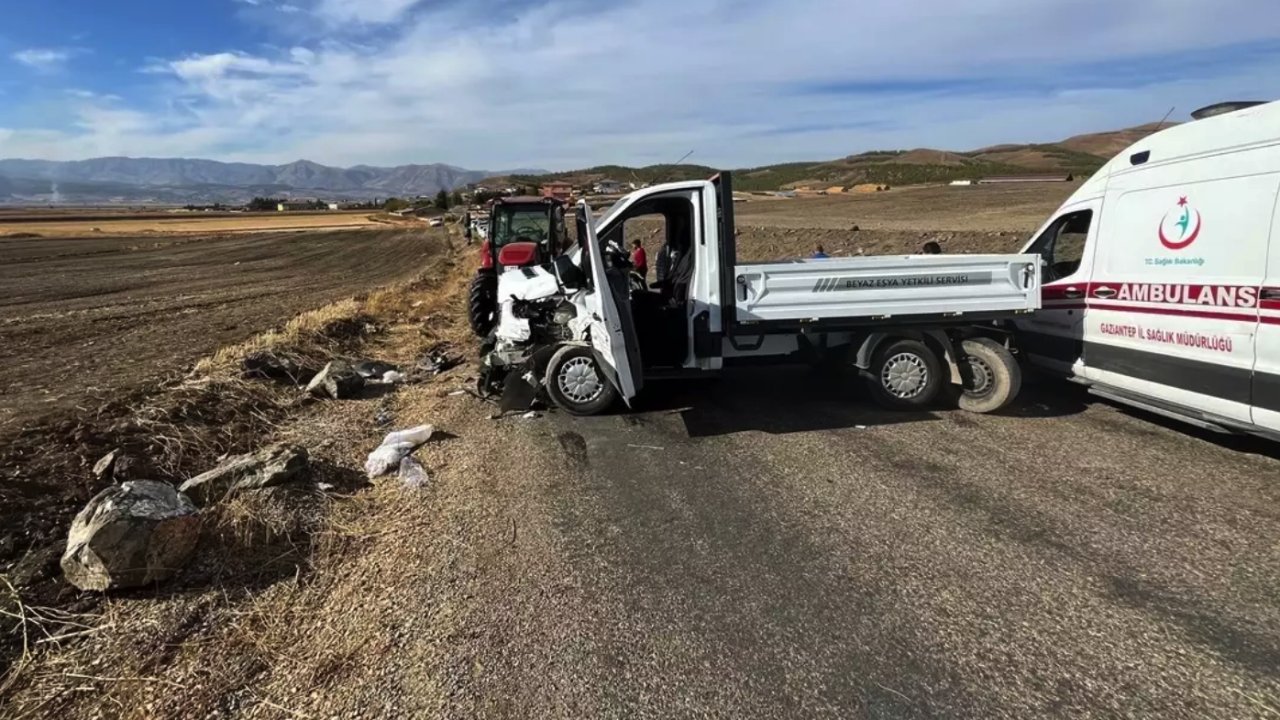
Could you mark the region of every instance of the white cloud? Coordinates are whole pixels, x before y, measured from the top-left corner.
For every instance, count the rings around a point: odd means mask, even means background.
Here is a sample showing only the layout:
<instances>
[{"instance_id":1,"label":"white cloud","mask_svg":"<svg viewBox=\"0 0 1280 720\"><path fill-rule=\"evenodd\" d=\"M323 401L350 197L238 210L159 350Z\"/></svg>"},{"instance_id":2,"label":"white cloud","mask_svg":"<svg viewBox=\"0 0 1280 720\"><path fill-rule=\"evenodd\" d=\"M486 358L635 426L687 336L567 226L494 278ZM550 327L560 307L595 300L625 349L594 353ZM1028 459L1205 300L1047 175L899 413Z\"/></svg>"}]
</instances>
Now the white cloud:
<instances>
[{"instance_id":1,"label":"white cloud","mask_svg":"<svg viewBox=\"0 0 1280 720\"><path fill-rule=\"evenodd\" d=\"M17 51L11 55L12 59L22 64L39 71L46 72L57 70L64 66L74 54L74 50L59 48L30 48Z\"/></svg>"},{"instance_id":2,"label":"white cloud","mask_svg":"<svg viewBox=\"0 0 1280 720\"><path fill-rule=\"evenodd\" d=\"M176 154L262 161L286 161L302 157L335 164L392 164L440 161L471 167L570 167L609 162L645 164L671 161L693 148L692 162L733 166L833 157L876 147L937 146L964 149L1005 141L1040 141L1158 119L1173 104L1182 116L1194 106L1229 97L1275 97L1280 89L1280 10L1271 0L1220 0L1210 14L1196 0L1165 0L1156 13L1145 0L1083 0L1031 3L1020 0L922 0L907 7L833 0L740 0L637 0L599 5L578 0L550 0L537 4L466 2L417 4L408 0L316 1L299 4L308 20L329 28L325 36L266 51L196 54L151 64L163 102L135 105L80 97L72 109L77 129L59 132L17 129L0 143L0 155Z\"/></svg>"},{"instance_id":3,"label":"white cloud","mask_svg":"<svg viewBox=\"0 0 1280 720\"><path fill-rule=\"evenodd\" d=\"M373 24L389 23L400 19L419 0L318 0L314 8L317 15L331 23L339 24L352 22L356 23Z\"/></svg>"}]
</instances>

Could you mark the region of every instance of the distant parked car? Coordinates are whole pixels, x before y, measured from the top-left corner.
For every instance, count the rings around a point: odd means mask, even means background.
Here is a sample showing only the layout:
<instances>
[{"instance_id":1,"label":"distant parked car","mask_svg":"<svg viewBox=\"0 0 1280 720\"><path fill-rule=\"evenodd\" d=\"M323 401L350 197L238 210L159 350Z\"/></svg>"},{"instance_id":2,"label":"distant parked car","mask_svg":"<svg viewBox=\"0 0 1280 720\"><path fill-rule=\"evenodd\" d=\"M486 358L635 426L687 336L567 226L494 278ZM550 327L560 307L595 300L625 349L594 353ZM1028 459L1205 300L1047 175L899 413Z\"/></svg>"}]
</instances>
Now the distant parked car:
<instances>
[{"instance_id":1,"label":"distant parked car","mask_svg":"<svg viewBox=\"0 0 1280 720\"><path fill-rule=\"evenodd\" d=\"M439 217L434 217L429 220L429 227L439 227L443 226L444 222L443 218Z\"/></svg>"}]
</instances>

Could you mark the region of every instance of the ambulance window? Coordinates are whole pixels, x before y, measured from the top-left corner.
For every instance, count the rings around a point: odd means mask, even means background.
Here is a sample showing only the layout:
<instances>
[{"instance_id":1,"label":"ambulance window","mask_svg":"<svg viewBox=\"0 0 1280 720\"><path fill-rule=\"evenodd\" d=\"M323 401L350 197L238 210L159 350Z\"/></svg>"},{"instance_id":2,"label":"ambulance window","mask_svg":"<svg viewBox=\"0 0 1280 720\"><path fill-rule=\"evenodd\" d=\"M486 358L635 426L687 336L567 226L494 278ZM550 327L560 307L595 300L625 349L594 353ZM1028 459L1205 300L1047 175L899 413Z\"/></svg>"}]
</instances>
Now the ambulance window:
<instances>
[{"instance_id":1,"label":"ambulance window","mask_svg":"<svg viewBox=\"0 0 1280 720\"><path fill-rule=\"evenodd\" d=\"M1033 246L1032 251L1041 255L1045 261L1045 281L1058 280L1074 274L1079 268L1083 255L1092 217L1092 210L1084 210L1064 215L1059 218L1044 231Z\"/></svg>"}]
</instances>

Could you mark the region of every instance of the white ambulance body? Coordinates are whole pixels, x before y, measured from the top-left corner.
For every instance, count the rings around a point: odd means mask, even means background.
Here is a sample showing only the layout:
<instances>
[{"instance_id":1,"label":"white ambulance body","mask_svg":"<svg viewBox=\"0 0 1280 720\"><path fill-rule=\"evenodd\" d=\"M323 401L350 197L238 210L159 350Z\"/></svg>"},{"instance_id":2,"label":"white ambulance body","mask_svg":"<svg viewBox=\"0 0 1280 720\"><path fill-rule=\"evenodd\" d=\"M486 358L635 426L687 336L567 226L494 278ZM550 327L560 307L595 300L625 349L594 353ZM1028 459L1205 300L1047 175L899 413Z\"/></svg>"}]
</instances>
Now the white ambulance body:
<instances>
[{"instance_id":1,"label":"white ambulance body","mask_svg":"<svg viewBox=\"0 0 1280 720\"><path fill-rule=\"evenodd\" d=\"M1024 250L1046 258L1042 310L1017 323L1019 346L1031 362L1089 385L1094 393L1216 430L1250 432L1280 438L1280 237L1277 199L1280 192L1280 101L1193 121L1158 132L1121 153L1081 186Z\"/></svg>"}]
</instances>

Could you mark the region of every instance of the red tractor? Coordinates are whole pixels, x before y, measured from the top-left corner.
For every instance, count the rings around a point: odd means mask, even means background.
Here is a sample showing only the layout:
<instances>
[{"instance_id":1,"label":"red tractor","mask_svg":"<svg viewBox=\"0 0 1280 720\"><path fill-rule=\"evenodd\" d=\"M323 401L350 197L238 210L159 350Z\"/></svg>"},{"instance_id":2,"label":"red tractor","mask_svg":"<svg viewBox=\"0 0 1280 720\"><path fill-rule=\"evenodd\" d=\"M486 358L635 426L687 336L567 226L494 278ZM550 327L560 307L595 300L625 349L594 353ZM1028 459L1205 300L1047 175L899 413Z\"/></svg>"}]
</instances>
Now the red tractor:
<instances>
[{"instance_id":1,"label":"red tractor","mask_svg":"<svg viewBox=\"0 0 1280 720\"><path fill-rule=\"evenodd\" d=\"M473 332L480 337L486 337L496 324L498 311L497 276L508 267L534 266L549 262L569 247L563 201L546 197L518 196L499 198L492 204L488 226L488 237L482 242L480 267L471 283L468 295L468 315Z\"/></svg>"}]
</instances>

